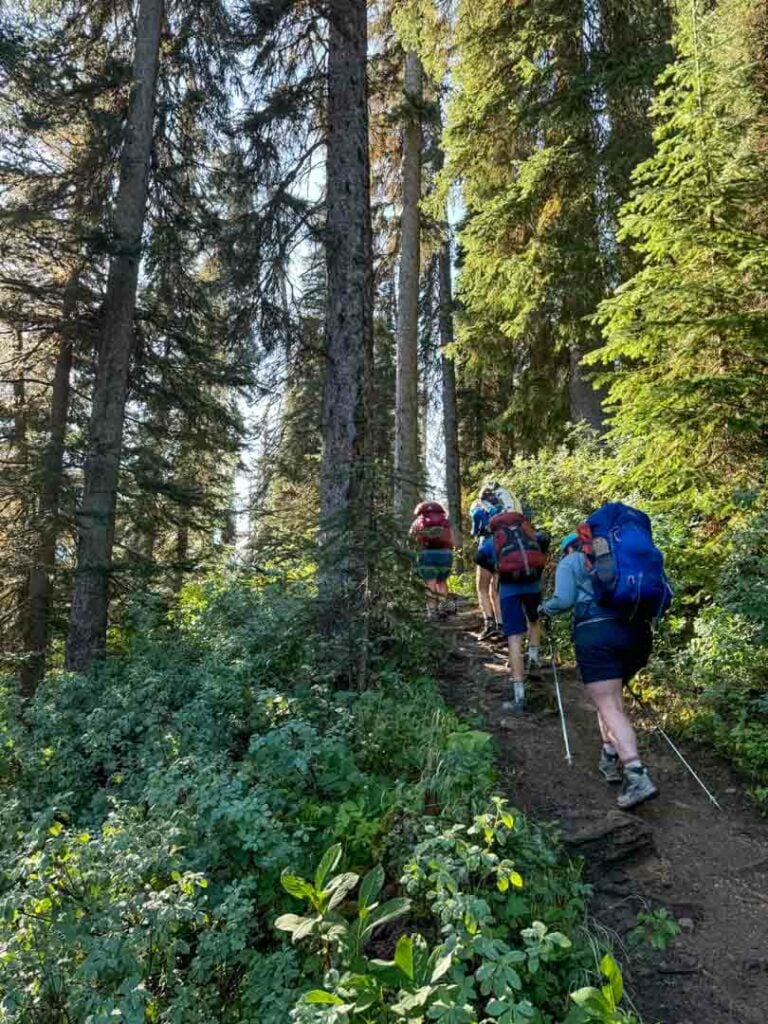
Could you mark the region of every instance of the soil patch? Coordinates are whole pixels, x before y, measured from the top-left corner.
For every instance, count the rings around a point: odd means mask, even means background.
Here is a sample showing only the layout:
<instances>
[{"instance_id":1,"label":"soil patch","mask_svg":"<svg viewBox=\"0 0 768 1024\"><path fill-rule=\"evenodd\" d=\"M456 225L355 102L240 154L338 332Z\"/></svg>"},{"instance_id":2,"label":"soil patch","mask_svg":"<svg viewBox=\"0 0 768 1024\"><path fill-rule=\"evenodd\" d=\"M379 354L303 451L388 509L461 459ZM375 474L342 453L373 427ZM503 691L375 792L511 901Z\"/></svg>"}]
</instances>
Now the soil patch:
<instances>
[{"instance_id":1,"label":"soil patch","mask_svg":"<svg viewBox=\"0 0 768 1024\"><path fill-rule=\"evenodd\" d=\"M521 718L504 717L500 707L507 694L504 648L492 648L475 640L482 624L474 613L464 612L443 626L452 648L443 675L446 698L464 716L476 718L497 738L504 786L512 804L539 821L558 821L567 848L574 856L584 856L587 879L595 886L590 909L596 925L609 930L624 966L628 993L644 1021L668 1024L765 1024L768 1020L768 825L745 796L739 778L710 751L685 747L686 754L718 798L722 809L715 808L639 709L632 711L644 756L661 791L660 797L626 814L615 808L616 787L609 787L596 770L599 739L593 709L573 669L561 668L559 674L573 757L572 767L565 760L560 723L554 699L551 669L544 672L543 682L529 684L530 713ZM624 944L639 911L666 907L684 927L664 953L632 951Z\"/></svg>"}]
</instances>

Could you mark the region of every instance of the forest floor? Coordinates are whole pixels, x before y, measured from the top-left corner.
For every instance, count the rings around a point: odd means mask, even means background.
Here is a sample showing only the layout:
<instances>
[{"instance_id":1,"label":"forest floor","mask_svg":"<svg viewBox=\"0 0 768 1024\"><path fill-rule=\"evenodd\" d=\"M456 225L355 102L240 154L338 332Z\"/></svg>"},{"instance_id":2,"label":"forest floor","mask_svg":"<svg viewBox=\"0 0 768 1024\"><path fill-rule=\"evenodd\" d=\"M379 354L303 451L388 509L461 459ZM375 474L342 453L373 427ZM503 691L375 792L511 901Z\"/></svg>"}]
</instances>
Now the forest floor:
<instances>
[{"instance_id":1,"label":"forest floor","mask_svg":"<svg viewBox=\"0 0 768 1024\"><path fill-rule=\"evenodd\" d=\"M559 669L574 765L567 765L555 702L551 668L543 673L543 682L528 684L530 714L520 718L504 716L500 707L508 692L506 667L501 645L494 649L475 640L482 623L477 615L465 610L442 626L451 648L443 675L446 698L462 716L481 720L498 742L502 783L511 803L536 820L557 822L569 853L585 857L587 880L595 887L589 909L594 927L607 929L623 964L628 993L645 1024L765 1024L768 1020L768 823L750 803L737 776L710 751L685 746L685 752L720 801L718 811L637 708L632 713L640 735L641 752L661 790L660 797L628 813L619 812L615 803L618 787L608 785L595 770L599 744L594 712L574 669ZM664 907L676 917L683 930L662 953L643 943L642 950L627 941L639 911Z\"/></svg>"}]
</instances>

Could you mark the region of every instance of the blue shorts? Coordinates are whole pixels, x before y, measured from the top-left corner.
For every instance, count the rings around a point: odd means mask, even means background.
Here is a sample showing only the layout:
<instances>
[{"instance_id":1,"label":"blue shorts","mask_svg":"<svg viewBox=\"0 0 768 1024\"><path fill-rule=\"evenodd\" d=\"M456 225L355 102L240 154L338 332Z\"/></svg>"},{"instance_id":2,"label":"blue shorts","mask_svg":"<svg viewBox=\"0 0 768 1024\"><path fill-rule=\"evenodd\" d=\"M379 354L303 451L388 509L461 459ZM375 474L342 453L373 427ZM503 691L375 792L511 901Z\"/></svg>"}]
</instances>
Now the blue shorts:
<instances>
[{"instance_id":1,"label":"blue shorts","mask_svg":"<svg viewBox=\"0 0 768 1024\"><path fill-rule=\"evenodd\" d=\"M621 679L625 685L647 664L652 650L652 637L650 624L646 622L630 622L614 619L604 619L595 621L584 621L575 625L573 635L576 658L582 681L586 684L613 679Z\"/></svg>"},{"instance_id":2,"label":"blue shorts","mask_svg":"<svg viewBox=\"0 0 768 1024\"><path fill-rule=\"evenodd\" d=\"M505 637L527 633L529 623L534 623L539 620L538 609L541 599L541 595L538 591L534 593L500 594L500 604L502 616L502 626Z\"/></svg>"},{"instance_id":3,"label":"blue shorts","mask_svg":"<svg viewBox=\"0 0 768 1024\"><path fill-rule=\"evenodd\" d=\"M451 549L427 549L420 550L418 557L418 575L424 582L442 582L448 579L452 568L453 554Z\"/></svg>"}]
</instances>

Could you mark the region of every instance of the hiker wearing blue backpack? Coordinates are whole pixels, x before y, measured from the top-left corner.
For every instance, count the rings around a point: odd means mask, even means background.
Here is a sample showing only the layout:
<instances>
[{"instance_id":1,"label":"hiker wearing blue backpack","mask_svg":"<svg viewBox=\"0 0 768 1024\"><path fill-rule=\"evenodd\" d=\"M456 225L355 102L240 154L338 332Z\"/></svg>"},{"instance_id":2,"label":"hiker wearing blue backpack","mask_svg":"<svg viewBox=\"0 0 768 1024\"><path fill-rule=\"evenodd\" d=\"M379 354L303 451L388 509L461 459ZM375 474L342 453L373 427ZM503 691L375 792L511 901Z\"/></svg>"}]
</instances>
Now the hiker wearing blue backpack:
<instances>
[{"instance_id":1,"label":"hiker wearing blue backpack","mask_svg":"<svg viewBox=\"0 0 768 1024\"><path fill-rule=\"evenodd\" d=\"M605 504L560 543L563 556L557 566L554 595L541 606L542 615L549 616L573 610L573 638L580 675L597 710L602 746L597 767L609 783L623 784L617 801L620 808L628 809L656 796L658 791L638 753L636 735L624 707L623 688L647 663L652 649L651 622L667 612L672 594L664 571L662 554L653 542L649 516L619 502Z\"/></svg>"}]
</instances>

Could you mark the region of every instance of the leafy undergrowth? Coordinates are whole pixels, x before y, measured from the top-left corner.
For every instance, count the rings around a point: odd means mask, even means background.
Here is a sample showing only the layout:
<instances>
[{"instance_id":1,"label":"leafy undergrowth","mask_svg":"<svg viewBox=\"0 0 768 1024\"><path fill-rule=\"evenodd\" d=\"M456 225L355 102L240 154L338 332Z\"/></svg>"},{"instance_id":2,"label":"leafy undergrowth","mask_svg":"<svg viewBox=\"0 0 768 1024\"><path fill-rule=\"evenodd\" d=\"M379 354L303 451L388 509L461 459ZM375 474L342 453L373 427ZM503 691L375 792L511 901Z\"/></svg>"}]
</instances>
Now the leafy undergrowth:
<instances>
[{"instance_id":1,"label":"leafy undergrowth","mask_svg":"<svg viewBox=\"0 0 768 1024\"><path fill-rule=\"evenodd\" d=\"M234 581L190 587L172 621L145 619L114 657L89 677L50 675L33 704L22 710L5 694L0 749L0 1021L28 1024L142 1022L283 1024L287 1021L442 1021L447 1024L485 1020L546 1022L633 1019L616 1009L621 980L610 958L602 962L609 979L601 990L584 988L602 955L583 924L585 891L577 870L560 858L553 835L493 802L493 751L489 737L457 722L423 667L434 660L433 641L414 618L393 619L372 643L373 686L362 695L333 689L328 654L314 632L312 601L304 590ZM399 910L367 935L399 951L388 965L361 939L352 951L347 938L358 920L390 901ZM303 890L279 882L315 873L309 930L293 929L292 942L283 927ZM315 871L330 843L339 849ZM342 851L346 872L332 876Z\"/></svg>"}]
</instances>

